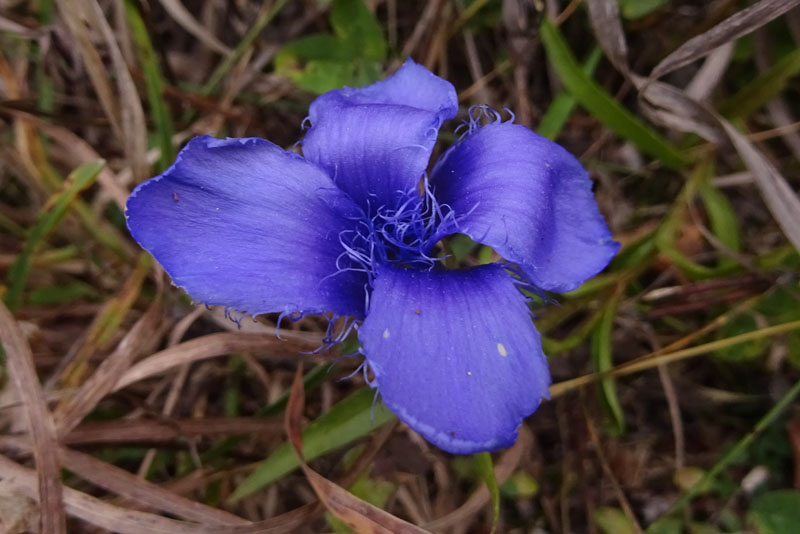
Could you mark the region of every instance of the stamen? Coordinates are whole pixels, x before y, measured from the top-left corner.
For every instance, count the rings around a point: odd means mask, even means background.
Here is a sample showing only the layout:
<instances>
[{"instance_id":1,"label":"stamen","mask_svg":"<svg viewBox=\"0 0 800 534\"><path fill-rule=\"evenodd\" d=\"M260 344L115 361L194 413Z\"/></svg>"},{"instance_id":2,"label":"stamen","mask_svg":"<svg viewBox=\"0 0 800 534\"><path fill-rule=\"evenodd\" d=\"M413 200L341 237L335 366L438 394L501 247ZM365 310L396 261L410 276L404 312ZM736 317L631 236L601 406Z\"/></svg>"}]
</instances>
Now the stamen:
<instances>
[{"instance_id":1,"label":"stamen","mask_svg":"<svg viewBox=\"0 0 800 534\"><path fill-rule=\"evenodd\" d=\"M485 104L480 104L471 106L468 111L468 118L461 124L455 130L459 142L465 137L483 126L484 120L486 124L498 124L503 123L501 113ZM510 122L515 121L515 114L506 108L504 108L511 116Z\"/></svg>"}]
</instances>

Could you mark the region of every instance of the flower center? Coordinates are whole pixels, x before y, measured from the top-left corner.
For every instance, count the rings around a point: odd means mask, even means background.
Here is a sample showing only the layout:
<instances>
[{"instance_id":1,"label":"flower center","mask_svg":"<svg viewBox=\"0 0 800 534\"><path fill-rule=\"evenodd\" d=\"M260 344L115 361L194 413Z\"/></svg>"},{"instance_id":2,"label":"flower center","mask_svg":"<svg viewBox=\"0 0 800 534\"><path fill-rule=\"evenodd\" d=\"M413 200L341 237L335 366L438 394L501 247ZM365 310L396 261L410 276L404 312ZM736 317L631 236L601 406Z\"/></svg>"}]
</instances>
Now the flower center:
<instances>
[{"instance_id":1,"label":"flower center","mask_svg":"<svg viewBox=\"0 0 800 534\"><path fill-rule=\"evenodd\" d=\"M458 230L458 218L449 206L438 203L429 188L427 181L424 179L422 196L417 190L406 193L395 208L380 207L355 222L355 228L343 231L339 237L344 251L337 262L339 270L357 270L369 274L371 284L376 267L389 265L397 267L430 270L443 259L431 255L436 243L446 236Z\"/></svg>"}]
</instances>

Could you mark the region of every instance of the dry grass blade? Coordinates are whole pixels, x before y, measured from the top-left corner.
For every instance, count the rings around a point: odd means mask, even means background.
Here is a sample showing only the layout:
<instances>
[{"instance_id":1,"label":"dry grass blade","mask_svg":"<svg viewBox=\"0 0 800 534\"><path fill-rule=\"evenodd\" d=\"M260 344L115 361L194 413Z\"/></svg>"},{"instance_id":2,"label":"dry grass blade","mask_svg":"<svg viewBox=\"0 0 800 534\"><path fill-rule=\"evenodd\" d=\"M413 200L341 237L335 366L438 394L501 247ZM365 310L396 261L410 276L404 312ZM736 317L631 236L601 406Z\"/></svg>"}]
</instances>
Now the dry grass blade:
<instances>
[{"instance_id":1,"label":"dry grass blade","mask_svg":"<svg viewBox=\"0 0 800 534\"><path fill-rule=\"evenodd\" d=\"M445 3L445 0L434 0L427 3L425 9L419 18L411 36L407 39L402 51L401 56L411 56L418 51L417 49L425 37L430 34L431 28ZM396 66L399 66L399 61Z\"/></svg>"},{"instance_id":2,"label":"dry grass blade","mask_svg":"<svg viewBox=\"0 0 800 534\"><path fill-rule=\"evenodd\" d=\"M84 140L66 128L51 124L33 115L13 110L7 110L10 115L22 117L34 124L43 132L64 148L67 155L73 158L72 166L76 167L84 163L101 159L100 155ZM104 166L98 175L97 181L113 201L123 210L129 193L126 189L121 186L115 174L108 166Z\"/></svg>"},{"instance_id":3,"label":"dry grass blade","mask_svg":"<svg viewBox=\"0 0 800 534\"><path fill-rule=\"evenodd\" d=\"M124 509L109 504L81 492L68 488L63 488L65 506L69 514L84 520L94 525L123 534L197 534L212 531L196 523L188 523L165 518L151 514ZM0 472L3 478L11 481L27 495L36 500L38 496L35 490L35 475L33 471L25 468L5 457L0 455Z\"/></svg>"},{"instance_id":4,"label":"dry grass blade","mask_svg":"<svg viewBox=\"0 0 800 534\"><path fill-rule=\"evenodd\" d=\"M201 42L211 49L223 55L227 55L231 53L231 49L221 42L195 19L179 0L160 0L160 2L169 15L182 27L188 32L193 35Z\"/></svg>"},{"instance_id":5,"label":"dry grass blade","mask_svg":"<svg viewBox=\"0 0 800 534\"><path fill-rule=\"evenodd\" d=\"M628 49L620 18L619 7L617 0L588 0L587 3L594 32L599 44L613 65L622 73L628 73Z\"/></svg>"},{"instance_id":6,"label":"dry grass blade","mask_svg":"<svg viewBox=\"0 0 800 534\"><path fill-rule=\"evenodd\" d=\"M753 145L747 138L732 126L729 122L673 86L656 81L644 86L642 96L643 100L647 105L642 108L654 119L680 131L696 133L711 141L721 141L718 131L722 130L735 147L743 161L750 171L768 208L791 243L800 251L800 200L786 180L777 170Z\"/></svg>"},{"instance_id":7,"label":"dry grass blade","mask_svg":"<svg viewBox=\"0 0 800 534\"><path fill-rule=\"evenodd\" d=\"M706 60L687 86L685 90L686 94L691 98L698 101L703 101L710 97L712 92L721 80L724 73L728 66L733 54L734 46L733 41L720 46L709 54Z\"/></svg>"},{"instance_id":8,"label":"dry grass blade","mask_svg":"<svg viewBox=\"0 0 800 534\"><path fill-rule=\"evenodd\" d=\"M108 47L113 64L120 98L121 125L123 129L123 141L127 158L132 169L134 177L137 181L145 178L148 173L148 165L146 160L147 144L147 128L141 101L124 57L117 42L114 31L106 19L102 9L96 0L84 0L83 4L86 16L90 26L98 29L102 35Z\"/></svg>"},{"instance_id":9,"label":"dry grass blade","mask_svg":"<svg viewBox=\"0 0 800 534\"><path fill-rule=\"evenodd\" d=\"M765 202L781 228L796 249L800 251L800 200L786 180L768 160L753 146L751 142L727 121L720 117L720 122L744 162L752 174Z\"/></svg>"},{"instance_id":10,"label":"dry grass blade","mask_svg":"<svg viewBox=\"0 0 800 534\"><path fill-rule=\"evenodd\" d=\"M706 32L688 41L656 66L647 80L630 73L625 62L626 56L625 39L615 0L590 0L589 6L598 40L617 68L629 75L641 92L642 111L655 122L683 132L693 132L711 141L720 142L724 140L718 133L720 129L724 131L753 175L767 206L790 241L800 251L800 201L785 179L765 157L742 135L731 124L683 91L655 79L685 65L724 45L739 37L757 29L800 3L800 0L764 0L730 17ZM714 69L715 79L719 79L731 53L723 49L720 53L722 65ZM695 86L695 92L701 91Z\"/></svg>"},{"instance_id":11,"label":"dry grass blade","mask_svg":"<svg viewBox=\"0 0 800 534\"><path fill-rule=\"evenodd\" d=\"M65 508L70 516L79 518L93 525L122 534L292 534L316 512L316 505L308 505L264 521L248 524L209 525L175 520L148 513L131 510L109 504L101 500L71 488L62 488ZM20 465L4 456L0 455L0 480L7 480L29 497L38 501L35 472Z\"/></svg>"},{"instance_id":12,"label":"dry grass blade","mask_svg":"<svg viewBox=\"0 0 800 534\"><path fill-rule=\"evenodd\" d=\"M129 443L142 442L149 443L169 441L187 437L208 437L232 435L263 435L268 436L280 432L282 426L280 422L268 419L243 417L239 418L226 417L222 418L209 417L200 419L177 419L169 418L150 420L97 421L84 423L76 428L62 439L63 443L72 444Z\"/></svg>"},{"instance_id":13,"label":"dry grass blade","mask_svg":"<svg viewBox=\"0 0 800 534\"><path fill-rule=\"evenodd\" d=\"M113 391L117 391L133 383L148 377L156 375L183 364L237 352L260 351L267 351L287 354L314 348L313 343L282 341L271 334L217 333L193 339L158 352L134 365L121 376L114 387ZM319 355L312 358L318 359Z\"/></svg>"},{"instance_id":14,"label":"dry grass blade","mask_svg":"<svg viewBox=\"0 0 800 534\"><path fill-rule=\"evenodd\" d=\"M72 398L60 405L55 413L59 436L64 436L77 426L83 418L91 412L100 400L112 390L117 377L129 368L134 359L141 351L143 346L150 342L152 332L156 330L163 317L163 309L158 298L124 337L113 352L98 367L90 378L86 381Z\"/></svg>"},{"instance_id":15,"label":"dry grass blade","mask_svg":"<svg viewBox=\"0 0 800 534\"><path fill-rule=\"evenodd\" d=\"M437 532L446 530L462 524L467 524L471 518L485 509L491 498L486 485L481 485L470 497L467 501L455 510L425 525L429 530ZM495 475L498 485L503 484L518 468L522 459L526 457L533 439L530 431L525 425L520 427L518 442L505 452L495 466Z\"/></svg>"},{"instance_id":16,"label":"dry grass blade","mask_svg":"<svg viewBox=\"0 0 800 534\"><path fill-rule=\"evenodd\" d=\"M619 481L607 459L604 448L595 425L584 403L584 417L589 435L602 468L608 479L611 483L618 502L629 522L631 530L634 534L644 534L644 533L622 488Z\"/></svg>"},{"instance_id":17,"label":"dry grass blade","mask_svg":"<svg viewBox=\"0 0 800 534\"><path fill-rule=\"evenodd\" d=\"M707 140L719 143L725 143L725 137L720 130L715 113L702 103L688 97L685 92L671 85L657 81L648 82L643 78L634 75L633 80L640 90L640 106L642 113L646 115L654 122L681 132L693 132Z\"/></svg>"},{"instance_id":18,"label":"dry grass blade","mask_svg":"<svg viewBox=\"0 0 800 534\"><path fill-rule=\"evenodd\" d=\"M58 450L63 466L85 480L114 493L142 505L187 519L214 525L253 524L251 522L222 510L190 500L140 478L124 470L83 453L72 450L62 446ZM5 436L0 443L5 448L12 448L19 453L28 453L30 447L25 439Z\"/></svg>"},{"instance_id":19,"label":"dry grass blade","mask_svg":"<svg viewBox=\"0 0 800 534\"><path fill-rule=\"evenodd\" d=\"M56 0L59 11L73 36L76 40L84 65L113 131L118 139L124 140L122 125L118 102L110 81L107 70L99 53L93 44L87 28L81 15L82 10L80 4L74 0Z\"/></svg>"},{"instance_id":20,"label":"dry grass blade","mask_svg":"<svg viewBox=\"0 0 800 534\"><path fill-rule=\"evenodd\" d=\"M64 508L62 501L62 488L60 480L60 467L57 455L57 444L55 428L52 417L47 408L33 362L33 358L30 348L16 322L4 304L0 303L0 336L10 378L25 409L29 420L30 430L34 445L34 457L36 462L38 483L37 496L41 496L41 530L43 534L57 534L66 532L66 522Z\"/></svg>"},{"instance_id":21,"label":"dry grass blade","mask_svg":"<svg viewBox=\"0 0 800 534\"><path fill-rule=\"evenodd\" d=\"M86 480L109 491L143 505L187 519L210 525L221 525L250 524L251 522L223 510L192 501L140 478L124 470L85 454L65 448L60 448L60 454L64 467Z\"/></svg>"},{"instance_id":22,"label":"dry grass blade","mask_svg":"<svg viewBox=\"0 0 800 534\"><path fill-rule=\"evenodd\" d=\"M656 65L648 78L655 79L686 65L728 42L734 40L755 30L800 4L800 0L762 0L756 4L733 15L702 34L690 39Z\"/></svg>"},{"instance_id":23,"label":"dry grass blade","mask_svg":"<svg viewBox=\"0 0 800 534\"><path fill-rule=\"evenodd\" d=\"M83 382L85 374L91 367L87 364L94 353L98 350L104 350L109 348L115 334L122 324L124 318L140 295L141 287L152 266L149 254L141 254L135 270L131 273L118 294L106 302L96 315L87 329L85 336L76 343L62 360L61 367L53 373L46 384L48 389L58 382L65 384L69 387L76 387Z\"/></svg>"},{"instance_id":24,"label":"dry grass blade","mask_svg":"<svg viewBox=\"0 0 800 534\"><path fill-rule=\"evenodd\" d=\"M285 416L286 433L294 449L306 477L320 500L329 511L360 534L424 534L428 531L400 519L356 497L340 486L323 477L308 467L303 458L302 447L302 430L301 425L305 402L304 400L303 375L302 366L299 366L295 376Z\"/></svg>"},{"instance_id":25,"label":"dry grass blade","mask_svg":"<svg viewBox=\"0 0 800 534\"><path fill-rule=\"evenodd\" d=\"M0 15L0 31L7 32L29 39L34 39L40 36L40 32L18 23L4 16Z\"/></svg>"},{"instance_id":26,"label":"dry grass blade","mask_svg":"<svg viewBox=\"0 0 800 534\"><path fill-rule=\"evenodd\" d=\"M796 121L793 115L792 109L785 97L778 95L766 103L766 108L771 121L775 127L781 131L780 135L786 145L792 152L796 159L800 159L800 136L796 129ZM762 75L768 72L774 65L770 56L771 47L769 34L765 27L754 34L754 57L757 68ZM787 15L787 25L791 18ZM800 42L796 37L795 42Z\"/></svg>"},{"instance_id":27,"label":"dry grass blade","mask_svg":"<svg viewBox=\"0 0 800 534\"><path fill-rule=\"evenodd\" d=\"M800 329L800 321L793 321L756 330L696 346L671 352L666 352L669 347L625 363L602 373L594 373L556 383L550 386L550 392L551 398L555 398L573 390L598 381L607 377L616 377L623 376L703 354L756 339L760 339Z\"/></svg>"}]
</instances>

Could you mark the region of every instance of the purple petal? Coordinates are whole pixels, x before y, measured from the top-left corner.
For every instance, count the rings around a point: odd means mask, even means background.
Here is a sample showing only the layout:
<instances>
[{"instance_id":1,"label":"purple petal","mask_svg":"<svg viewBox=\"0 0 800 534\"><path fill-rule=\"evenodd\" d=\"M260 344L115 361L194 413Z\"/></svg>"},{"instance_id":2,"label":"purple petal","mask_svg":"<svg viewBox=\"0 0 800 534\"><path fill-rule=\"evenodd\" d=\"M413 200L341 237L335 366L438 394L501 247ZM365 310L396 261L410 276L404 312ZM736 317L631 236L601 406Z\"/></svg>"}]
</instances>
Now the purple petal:
<instances>
[{"instance_id":1,"label":"purple petal","mask_svg":"<svg viewBox=\"0 0 800 534\"><path fill-rule=\"evenodd\" d=\"M471 213L460 219L461 231L477 241L492 247L509 261L519 264L534 284L545 290L563 292L571 290L599 272L609 263L618 249L598 208L592 192L592 183L586 171L576 159L560 146L519 125L508 123L494 123L475 130L447 151L434 168L431 183L438 200L449 205L458 214Z\"/></svg>"},{"instance_id":2,"label":"purple petal","mask_svg":"<svg viewBox=\"0 0 800 534\"><path fill-rule=\"evenodd\" d=\"M127 221L131 234L161 264L177 285L185 289L195 300L211 305L221 305L255 315L268 312L334 312L338 314L364 316L364 278L362 274L348 271L337 274L337 259L343 250L339 242L339 233L354 226L352 220L361 212L348 197L337 189L323 170L267 141L255 138L221 140L206 136L193 139L180 153L175 163L161 175L145 182L135 189L127 203Z\"/></svg>"},{"instance_id":3,"label":"purple petal","mask_svg":"<svg viewBox=\"0 0 800 534\"><path fill-rule=\"evenodd\" d=\"M409 58L397 72L387 79L361 88L346 87L328 92L318 97L311 105L309 118L315 126L322 116L331 109L336 110L343 105L384 104L404 106L435 113L439 119L439 125L446 120L454 118L458 110L458 102L455 90L451 83L437 76Z\"/></svg>"},{"instance_id":4,"label":"purple petal","mask_svg":"<svg viewBox=\"0 0 800 534\"><path fill-rule=\"evenodd\" d=\"M547 397L550 378L539 335L533 326L525 298L516 287L512 278L500 265L489 265L461 271L421 271L386 269L379 272L370 301L370 310L358 334L384 403L401 419L431 442L446 451L463 454L509 447L515 441L521 420L535 411L543 397Z\"/></svg>"},{"instance_id":5,"label":"purple petal","mask_svg":"<svg viewBox=\"0 0 800 534\"><path fill-rule=\"evenodd\" d=\"M372 104L355 106L345 105L337 109L329 108L327 114L309 130L303 143L303 152L307 159L320 165L332 176L337 186L347 193L368 213L375 214L381 206L393 209L407 197L408 193L416 191L416 187L427 167L438 130L437 118L433 113L403 106L381 105Z\"/></svg>"},{"instance_id":6,"label":"purple petal","mask_svg":"<svg viewBox=\"0 0 800 534\"><path fill-rule=\"evenodd\" d=\"M427 167L438 130L443 120L453 117L457 111L457 101L454 86L409 60L396 74L384 81L360 89L346 88L328 92L316 99L311 105L309 117L312 124L303 142L303 151L306 158L326 169L340 188L345 191L363 208L373 214L381 207L396 208L409 192L413 193Z\"/></svg>"}]
</instances>

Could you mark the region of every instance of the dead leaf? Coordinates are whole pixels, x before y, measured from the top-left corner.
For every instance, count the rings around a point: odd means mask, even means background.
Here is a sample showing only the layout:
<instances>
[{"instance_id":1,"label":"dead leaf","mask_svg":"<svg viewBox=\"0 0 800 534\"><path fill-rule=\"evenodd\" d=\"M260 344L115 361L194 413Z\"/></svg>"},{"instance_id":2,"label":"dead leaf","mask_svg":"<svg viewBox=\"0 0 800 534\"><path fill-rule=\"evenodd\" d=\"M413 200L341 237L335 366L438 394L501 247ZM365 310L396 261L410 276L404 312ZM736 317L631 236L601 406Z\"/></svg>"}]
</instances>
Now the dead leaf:
<instances>
[{"instance_id":1,"label":"dead leaf","mask_svg":"<svg viewBox=\"0 0 800 534\"><path fill-rule=\"evenodd\" d=\"M37 503L20 492L10 483L4 480L0 480L0 532L7 534L12 534L39 533L40 514Z\"/></svg>"},{"instance_id":2,"label":"dead leaf","mask_svg":"<svg viewBox=\"0 0 800 534\"><path fill-rule=\"evenodd\" d=\"M115 378L129 368L134 359L142 350L143 345L149 343L152 333L163 320L164 311L159 297L121 340L114 351L101 363L92 375L71 398L60 404L55 414L59 435L64 436L77 426L113 388L115 383Z\"/></svg>"},{"instance_id":3,"label":"dead leaf","mask_svg":"<svg viewBox=\"0 0 800 534\"><path fill-rule=\"evenodd\" d=\"M58 460L56 432L52 416L49 411L37 376L30 347L15 320L4 304L0 301L0 338L4 352L9 377L14 385L27 414L34 446L33 451L37 469L38 489L37 496L41 495L41 533L46 534L66 534L66 521L64 507L62 501L61 468Z\"/></svg>"},{"instance_id":4,"label":"dead leaf","mask_svg":"<svg viewBox=\"0 0 800 534\"><path fill-rule=\"evenodd\" d=\"M299 365L292 387L285 415L285 429L306 477L320 500L330 512L360 534L424 534L429 532L390 514L356 497L340 486L316 473L305 463L302 452L302 416L304 408L303 368Z\"/></svg>"},{"instance_id":5,"label":"dead leaf","mask_svg":"<svg viewBox=\"0 0 800 534\"><path fill-rule=\"evenodd\" d=\"M183 364L237 352L267 351L280 354L289 353L313 349L316 345L302 341L283 341L277 338L272 334L253 334L230 332L232 333L219 333L202 336L168 348L156 353L132 366L122 375L114 386L113 391L118 391L137 381L159 374ZM320 357L315 357L315 361L322 361Z\"/></svg>"},{"instance_id":6,"label":"dead leaf","mask_svg":"<svg viewBox=\"0 0 800 534\"><path fill-rule=\"evenodd\" d=\"M587 6L589 10L591 23L598 43L612 63L621 73L625 74L629 73L628 60L628 51L620 16L618 0L587 0Z\"/></svg>"},{"instance_id":7,"label":"dead leaf","mask_svg":"<svg viewBox=\"0 0 800 534\"><path fill-rule=\"evenodd\" d=\"M705 32L687 41L655 66L648 77L652 80L659 78L704 56L723 44L734 40L753 31L785 13L800 4L800 0L761 0L760 2L736 13Z\"/></svg>"},{"instance_id":8,"label":"dead leaf","mask_svg":"<svg viewBox=\"0 0 800 534\"><path fill-rule=\"evenodd\" d=\"M210 49L224 56L231 54L231 49L225 45L195 19L179 0L160 0L160 2L169 15L182 27L189 33L193 35Z\"/></svg>"}]
</instances>

